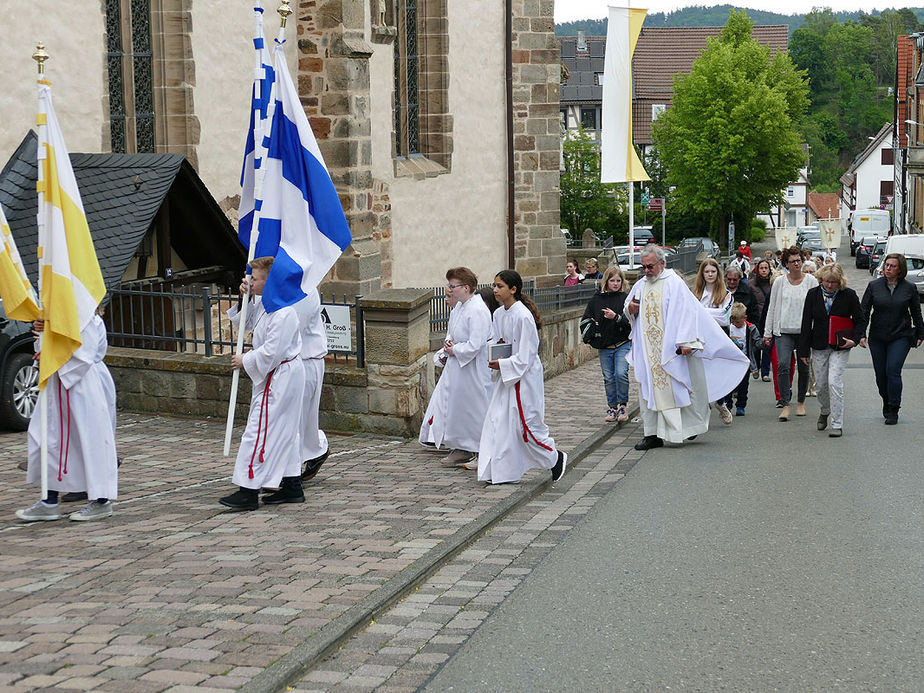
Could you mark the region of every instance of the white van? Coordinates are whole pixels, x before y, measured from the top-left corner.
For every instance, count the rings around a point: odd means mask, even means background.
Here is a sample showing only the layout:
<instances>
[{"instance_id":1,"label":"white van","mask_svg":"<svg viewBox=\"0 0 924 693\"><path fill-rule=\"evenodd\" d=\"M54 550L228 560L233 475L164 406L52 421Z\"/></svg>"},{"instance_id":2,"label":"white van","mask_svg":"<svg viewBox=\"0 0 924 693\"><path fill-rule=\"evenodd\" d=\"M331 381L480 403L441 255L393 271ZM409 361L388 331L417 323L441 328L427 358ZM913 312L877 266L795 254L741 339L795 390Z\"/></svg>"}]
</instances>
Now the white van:
<instances>
[{"instance_id":1,"label":"white van","mask_svg":"<svg viewBox=\"0 0 924 693\"><path fill-rule=\"evenodd\" d=\"M897 234L888 238L886 243L885 254L898 253L909 257L909 255L924 258L924 234Z\"/></svg>"},{"instance_id":2,"label":"white van","mask_svg":"<svg viewBox=\"0 0 924 693\"><path fill-rule=\"evenodd\" d=\"M861 238L865 236L879 236L883 238L888 237L891 227L891 218L889 210L873 209L855 210L850 212L847 221L847 227L850 244L850 256L855 255L856 248Z\"/></svg>"}]
</instances>

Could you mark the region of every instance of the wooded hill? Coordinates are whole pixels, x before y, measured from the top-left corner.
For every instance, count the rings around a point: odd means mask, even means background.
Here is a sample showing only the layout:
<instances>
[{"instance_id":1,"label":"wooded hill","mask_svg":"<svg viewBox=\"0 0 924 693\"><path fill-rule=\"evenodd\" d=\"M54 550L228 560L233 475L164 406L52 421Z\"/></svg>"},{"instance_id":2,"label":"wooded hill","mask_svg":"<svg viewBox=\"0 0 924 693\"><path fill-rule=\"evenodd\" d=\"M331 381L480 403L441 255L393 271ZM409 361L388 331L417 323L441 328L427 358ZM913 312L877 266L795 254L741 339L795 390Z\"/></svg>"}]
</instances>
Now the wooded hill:
<instances>
[{"instance_id":1,"label":"wooded hill","mask_svg":"<svg viewBox=\"0 0 924 693\"><path fill-rule=\"evenodd\" d=\"M662 26L671 27L694 26L724 26L728 19L730 9L738 7L726 4L709 7L689 7L666 13L648 13L644 26ZM759 25L785 24L789 26L790 34L804 24L806 14L789 15L759 10L744 8L753 22ZM556 24L555 33L559 36L574 36L579 31L584 31L587 36L606 36L606 19L587 19ZM886 10L867 13L860 11L832 11L833 16L840 24L849 21L860 22L864 16L871 17L878 17ZM909 8L920 22L924 18L924 8Z\"/></svg>"}]
</instances>

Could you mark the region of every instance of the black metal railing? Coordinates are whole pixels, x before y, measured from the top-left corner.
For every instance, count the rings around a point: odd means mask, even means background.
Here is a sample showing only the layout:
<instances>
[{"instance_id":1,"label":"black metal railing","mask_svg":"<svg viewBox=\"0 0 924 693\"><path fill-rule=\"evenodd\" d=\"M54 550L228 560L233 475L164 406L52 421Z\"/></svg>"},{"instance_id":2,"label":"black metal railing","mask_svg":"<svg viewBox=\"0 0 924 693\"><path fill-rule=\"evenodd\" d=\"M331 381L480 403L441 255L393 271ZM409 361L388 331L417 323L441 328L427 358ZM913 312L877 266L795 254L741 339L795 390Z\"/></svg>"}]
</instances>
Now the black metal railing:
<instances>
[{"instance_id":1,"label":"black metal railing","mask_svg":"<svg viewBox=\"0 0 924 693\"><path fill-rule=\"evenodd\" d=\"M147 288L121 288L113 290L104 315L110 344L115 346L202 354L208 356L233 353L237 340L236 327L227 315L227 310L238 303L239 295L217 291L213 286L168 287L148 284ZM345 295L340 302L336 296L321 294L321 304L348 306L350 310L351 328L351 350L332 352L333 361L354 360L359 367L364 367L364 335L362 314L357 295L352 301Z\"/></svg>"}]
</instances>

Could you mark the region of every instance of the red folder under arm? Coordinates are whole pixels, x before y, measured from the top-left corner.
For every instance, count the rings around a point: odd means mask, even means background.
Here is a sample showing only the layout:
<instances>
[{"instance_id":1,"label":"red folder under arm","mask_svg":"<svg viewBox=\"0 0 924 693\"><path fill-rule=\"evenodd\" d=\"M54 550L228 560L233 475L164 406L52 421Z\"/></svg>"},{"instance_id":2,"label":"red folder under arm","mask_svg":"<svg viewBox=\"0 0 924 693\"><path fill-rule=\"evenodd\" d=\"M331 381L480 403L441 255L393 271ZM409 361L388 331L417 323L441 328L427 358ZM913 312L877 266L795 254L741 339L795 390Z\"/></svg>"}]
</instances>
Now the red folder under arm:
<instances>
[{"instance_id":1,"label":"red folder under arm","mask_svg":"<svg viewBox=\"0 0 924 693\"><path fill-rule=\"evenodd\" d=\"M851 318L838 316L829 316L828 344L832 346L842 346L844 339L848 339L853 340L854 334L854 323Z\"/></svg>"}]
</instances>

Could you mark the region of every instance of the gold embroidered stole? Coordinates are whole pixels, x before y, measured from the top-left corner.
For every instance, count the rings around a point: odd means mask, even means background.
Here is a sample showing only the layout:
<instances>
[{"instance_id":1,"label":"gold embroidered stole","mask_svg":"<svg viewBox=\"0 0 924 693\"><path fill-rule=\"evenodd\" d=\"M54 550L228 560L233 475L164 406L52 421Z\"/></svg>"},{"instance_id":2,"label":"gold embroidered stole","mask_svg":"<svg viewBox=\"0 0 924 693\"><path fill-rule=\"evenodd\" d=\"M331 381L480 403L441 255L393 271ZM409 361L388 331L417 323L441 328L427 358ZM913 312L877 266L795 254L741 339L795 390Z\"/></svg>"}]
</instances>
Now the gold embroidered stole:
<instances>
[{"instance_id":1,"label":"gold embroidered stole","mask_svg":"<svg viewBox=\"0 0 924 693\"><path fill-rule=\"evenodd\" d=\"M664 329L663 291L665 284L664 280L649 281L642 286L641 310L639 316L642 322L642 333L644 337L645 349L651 373L654 401L652 409L659 411L676 408L670 375L665 372L661 364L663 351Z\"/></svg>"}]
</instances>

